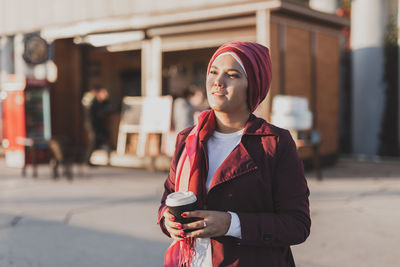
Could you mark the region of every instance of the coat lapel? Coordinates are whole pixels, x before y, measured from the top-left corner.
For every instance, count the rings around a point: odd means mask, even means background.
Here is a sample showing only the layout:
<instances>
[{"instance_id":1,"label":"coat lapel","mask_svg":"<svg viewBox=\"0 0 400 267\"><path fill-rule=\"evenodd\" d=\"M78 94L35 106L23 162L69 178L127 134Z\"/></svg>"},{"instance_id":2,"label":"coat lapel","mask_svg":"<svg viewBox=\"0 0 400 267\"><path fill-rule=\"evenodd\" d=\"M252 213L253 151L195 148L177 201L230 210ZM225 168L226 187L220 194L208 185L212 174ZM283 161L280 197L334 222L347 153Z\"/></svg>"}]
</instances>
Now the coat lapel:
<instances>
[{"instance_id":1,"label":"coat lapel","mask_svg":"<svg viewBox=\"0 0 400 267\"><path fill-rule=\"evenodd\" d=\"M216 186L222 183L226 182L244 174L255 170L258 168L256 164L247 151L241 141L238 146L231 152L225 160L220 166L215 173L212 180L210 187L209 192Z\"/></svg>"},{"instance_id":2,"label":"coat lapel","mask_svg":"<svg viewBox=\"0 0 400 267\"><path fill-rule=\"evenodd\" d=\"M252 171L258 169L257 165L250 155L241 141L237 147L231 152L215 173L208 192L209 192L216 186L220 184L228 181ZM247 121L243 135L253 136L256 135L262 136L269 135L277 136L277 128L271 125L251 114L248 121ZM205 159L206 170L205 175L205 180L207 178L208 168L207 147L206 143L209 137L213 133L208 133L204 136L199 136L201 141L204 153Z\"/></svg>"}]
</instances>

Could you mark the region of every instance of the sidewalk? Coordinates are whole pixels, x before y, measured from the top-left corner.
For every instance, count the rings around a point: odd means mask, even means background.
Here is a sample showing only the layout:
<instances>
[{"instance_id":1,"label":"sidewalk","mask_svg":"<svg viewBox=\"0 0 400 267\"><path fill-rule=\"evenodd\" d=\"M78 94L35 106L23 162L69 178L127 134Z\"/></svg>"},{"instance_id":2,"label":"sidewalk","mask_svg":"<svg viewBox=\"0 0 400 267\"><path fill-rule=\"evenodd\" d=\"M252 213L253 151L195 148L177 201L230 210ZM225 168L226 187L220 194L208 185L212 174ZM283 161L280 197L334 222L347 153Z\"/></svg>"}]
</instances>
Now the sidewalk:
<instances>
[{"instance_id":1,"label":"sidewalk","mask_svg":"<svg viewBox=\"0 0 400 267\"><path fill-rule=\"evenodd\" d=\"M39 179L29 177L21 178L20 171L6 168L2 160L0 167L0 267L16 267L88 267L161 266L165 249L169 243L168 238L161 234L156 222L156 213L162 189L162 181L166 178L166 173L156 173L140 170L104 167L86 168L83 177L78 177L71 183L64 178L54 182L50 177L50 170L44 166L39 169Z\"/></svg>"},{"instance_id":2,"label":"sidewalk","mask_svg":"<svg viewBox=\"0 0 400 267\"><path fill-rule=\"evenodd\" d=\"M309 179L312 223L311 235L304 244L292 248L299 267L382 267L399 266L398 251L398 245L400 241L400 162L393 161L376 163L370 162L358 162L350 160L341 160L336 166L324 170L325 179L321 182L314 180L312 172L307 175Z\"/></svg>"},{"instance_id":3,"label":"sidewalk","mask_svg":"<svg viewBox=\"0 0 400 267\"><path fill-rule=\"evenodd\" d=\"M70 182L63 178L57 181L51 180L49 168L43 166L39 168L39 179L30 178L30 169L26 178L20 177L20 171L5 167L4 160L0 158L0 267L18 266L51 267L89 267L162 266L163 254L170 241L159 230L155 222L159 199L163 190L162 185L167 174L142 170L104 167L85 168L83 175ZM312 231L308 241L292 248L298 267L342 267L373 266L386 267L398 265L397 246L400 240L399 224L400 220L400 166L399 162L365 163L342 159L336 166L323 170L324 178L322 182L315 180L313 172L307 173L311 194Z\"/></svg>"}]
</instances>

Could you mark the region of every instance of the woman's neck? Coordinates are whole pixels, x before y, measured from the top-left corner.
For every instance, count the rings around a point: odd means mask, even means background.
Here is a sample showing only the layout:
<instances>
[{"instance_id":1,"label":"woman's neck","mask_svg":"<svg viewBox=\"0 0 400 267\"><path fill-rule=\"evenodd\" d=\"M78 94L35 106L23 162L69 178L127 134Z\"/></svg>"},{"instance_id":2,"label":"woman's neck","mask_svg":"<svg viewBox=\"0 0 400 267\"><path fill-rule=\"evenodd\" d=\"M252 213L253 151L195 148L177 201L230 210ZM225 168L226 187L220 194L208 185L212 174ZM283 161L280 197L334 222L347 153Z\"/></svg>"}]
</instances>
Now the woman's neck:
<instances>
[{"instance_id":1,"label":"woman's neck","mask_svg":"<svg viewBox=\"0 0 400 267\"><path fill-rule=\"evenodd\" d=\"M213 111L215 112L216 122L216 129L218 132L225 133L232 133L240 130L244 128L248 119L250 115L250 112L244 112L235 114L231 114L217 111Z\"/></svg>"}]
</instances>

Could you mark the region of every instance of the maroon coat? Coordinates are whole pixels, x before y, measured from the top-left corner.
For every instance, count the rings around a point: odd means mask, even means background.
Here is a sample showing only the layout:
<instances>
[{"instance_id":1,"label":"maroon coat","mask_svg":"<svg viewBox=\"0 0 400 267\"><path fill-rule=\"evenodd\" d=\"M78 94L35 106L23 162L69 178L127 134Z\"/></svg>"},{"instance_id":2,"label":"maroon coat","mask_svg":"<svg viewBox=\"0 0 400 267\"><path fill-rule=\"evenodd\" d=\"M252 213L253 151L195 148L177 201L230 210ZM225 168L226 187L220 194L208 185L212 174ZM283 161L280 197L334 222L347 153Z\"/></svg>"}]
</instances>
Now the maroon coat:
<instances>
[{"instance_id":1,"label":"maroon coat","mask_svg":"<svg viewBox=\"0 0 400 267\"><path fill-rule=\"evenodd\" d=\"M274 126L252 115L246 125L241 142L231 153L215 173L206 200L207 210L230 211L236 212L240 219L242 239L226 236L211 238L213 266L242 266L247 267L258 266L278 267L295 266L290 246L304 242L309 235L311 222L309 212L309 192L303 169L302 163L298 156L295 144L289 132ZM176 165L185 143L186 138L192 128L189 128L180 133L177 138L176 150L171 166L169 175L165 183L165 190L159 211L159 222L165 234L169 235L164 226L162 214L165 209L165 200L168 194L174 191ZM200 144L207 148L205 141Z\"/></svg>"}]
</instances>

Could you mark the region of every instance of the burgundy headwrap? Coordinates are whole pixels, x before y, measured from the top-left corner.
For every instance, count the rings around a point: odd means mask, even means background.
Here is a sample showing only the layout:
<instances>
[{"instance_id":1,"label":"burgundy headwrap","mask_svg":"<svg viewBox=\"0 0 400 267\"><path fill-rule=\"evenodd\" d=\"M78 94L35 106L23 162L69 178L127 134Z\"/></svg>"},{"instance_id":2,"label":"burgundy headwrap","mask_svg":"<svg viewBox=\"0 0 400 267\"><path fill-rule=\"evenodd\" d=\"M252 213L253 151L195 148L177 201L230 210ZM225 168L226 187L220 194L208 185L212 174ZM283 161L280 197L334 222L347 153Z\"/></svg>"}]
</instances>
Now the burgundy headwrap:
<instances>
[{"instance_id":1,"label":"burgundy headwrap","mask_svg":"<svg viewBox=\"0 0 400 267\"><path fill-rule=\"evenodd\" d=\"M248 99L247 99L250 111L253 112L262 101L263 101L267 94L271 83L272 75L272 67L268 48L262 45L255 43L238 41L225 44L218 48L210 60L207 71L208 75L211 66L215 59L221 54L227 52L231 52L237 55L237 56L242 62L245 68L247 74L248 84Z\"/></svg>"}]
</instances>

